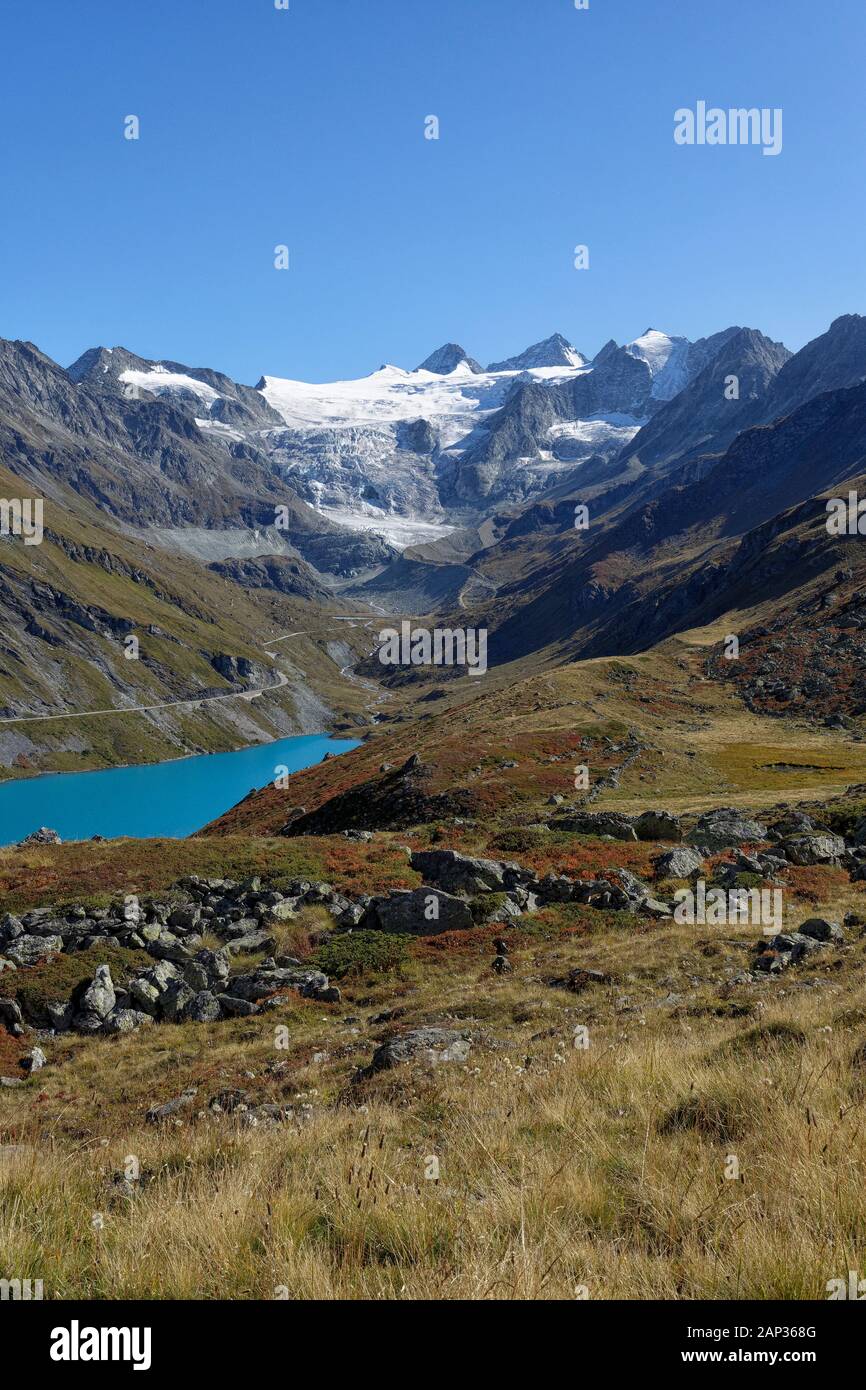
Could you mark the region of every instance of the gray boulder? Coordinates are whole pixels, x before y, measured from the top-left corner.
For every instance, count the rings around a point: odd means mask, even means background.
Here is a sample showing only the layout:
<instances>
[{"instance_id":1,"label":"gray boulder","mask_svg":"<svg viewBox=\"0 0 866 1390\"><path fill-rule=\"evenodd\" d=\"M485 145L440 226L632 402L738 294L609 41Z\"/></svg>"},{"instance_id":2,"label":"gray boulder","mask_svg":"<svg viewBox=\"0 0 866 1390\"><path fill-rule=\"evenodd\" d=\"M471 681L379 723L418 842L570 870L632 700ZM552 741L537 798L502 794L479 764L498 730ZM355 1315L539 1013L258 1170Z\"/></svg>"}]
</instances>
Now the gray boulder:
<instances>
[{"instance_id":1,"label":"gray boulder","mask_svg":"<svg viewBox=\"0 0 866 1390\"><path fill-rule=\"evenodd\" d=\"M24 1031L22 1011L17 1001L10 998L0 997L0 1023L4 1024L7 1030L15 1036L20 1036Z\"/></svg>"},{"instance_id":2,"label":"gray boulder","mask_svg":"<svg viewBox=\"0 0 866 1390\"><path fill-rule=\"evenodd\" d=\"M721 808L707 812L700 816L694 828L686 837L687 842L692 845L700 846L711 852L737 846L743 842L762 841L767 838L767 829L763 824L744 815L734 808Z\"/></svg>"},{"instance_id":3,"label":"gray boulder","mask_svg":"<svg viewBox=\"0 0 866 1390\"><path fill-rule=\"evenodd\" d=\"M16 937L8 946L4 946L4 953L16 966L25 967L34 965L47 956L61 952L63 948L62 938L58 935L41 936L30 934L25 934Z\"/></svg>"},{"instance_id":4,"label":"gray boulder","mask_svg":"<svg viewBox=\"0 0 866 1390\"><path fill-rule=\"evenodd\" d=\"M682 826L679 817L670 812L663 810L647 810L638 816L633 823L638 839L642 841L663 841L678 842L682 840Z\"/></svg>"},{"instance_id":5,"label":"gray boulder","mask_svg":"<svg viewBox=\"0 0 866 1390\"><path fill-rule=\"evenodd\" d=\"M432 884L451 894L466 894L473 896L486 891L500 891L505 884L505 872L508 867L519 872L519 865L507 865L493 860L468 857L448 848L412 852L410 860L411 867L421 874L426 884Z\"/></svg>"},{"instance_id":6,"label":"gray boulder","mask_svg":"<svg viewBox=\"0 0 866 1390\"><path fill-rule=\"evenodd\" d=\"M361 923L362 927L391 932L426 936L439 934L446 931L469 929L475 924L468 905L463 899L444 892L437 888L427 886L409 890L397 890L386 896L373 899Z\"/></svg>"},{"instance_id":7,"label":"gray boulder","mask_svg":"<svg viewBox=\"0 0 866 1390\"><path fill-rule=\"evenodd\" d=\"M23 935L25 930L22 921L17 917L10 913L6 913L0 920L0 944L4 945Z\"/></svg>"},{"instance_id":8,"label":"gray boulder","mask_svg":"<svg viewBox=\"0 0 866 1390\"><path fill-rule=\"evenodd\" d=\"M552 819L549 823L551 829L569 831L582 835L602 837L607 836L617 839L636 842L638 836L631 819L623 814L614 812L577 812Z\"/></svg>"},{"instance_id":9,"label":"gray boulder","mask_svg":"<svg viewBox=\"0 0 866 1390\"><path fill-rule=\"evenodd\" d=\"M146 1012L129 1008L115 1009L106 1019L103 1026L105 1032L109 1034L123 1034L133 1032L143 1025L153 1023L153 1017Z\"/></svg>"},{"instance_id":10,"label":"gray boulder","mask_svg":"<svg viewBox=\"0 0 866 1390\"><path fill-rule=\"evenodd\" d=\"M275 938L265 930L259 929L238 937L234 937L226 943L225 950L231 955L256 953L264 951L269 952L273 951L276 946Z\"/></svg>"},{"instance_id":11,"label":"gray boulder","mask_svg":"<svg viewBox=\"0 0 866 1390\"><path fill-rule=\"evenodd\" d=\"M777 973L796 963L807 954L820 949L822 943L811 936L795 931L787 931L759 941L755 947L757 953L754 968L763 972Z\"/></svg>"},{"instance_id":12,"label":"gray boulder","mask_svg":"<svg viewBox=\"0 0 866 1390\"><path fill-rule=\"evenodd\" d=\"M93 980L79 997L77 1003L79 1013L96 1015L100 1019L106 1018L115 1007L116 995L108 965L101 965L96 968Z\"/></svg>"},{"instance_id":13,"label":"gray boulder","mask_svg":"<svg viewBox=\"0 0 866 1390\"><path fill-rule=\"evenodd\" d=\"M463 1062L468 1058L472 1043L463 1033L443 1028L429 1027L414 1030L387 1040L374 1051L369 1070L376 1072L413 1060L419 1060L434 1065L451 1062Z\"/></svg>"},{"instance_id":14,"label":"gray boulder","mask_svg":"<svg viewBox=\"0 0 866 1390\"><path fill-rule=\"evenodd\" d=\"M53 1001L46 1004L45 1011L48 1018L49 1025L54 1032L59 1033L67 1032L71 1028L74 1009L71 1003L63 1001Z\"/></svg>"},{"instance_id":15,"label":"gray boulder","mask_svg":"<svg viewBox=\"0 0 866 1390\"><path fill-rule=\"evenodd\" d=\"M844 942L844 934L838 923L819 918L811 918L801 924L797 929L800 934L811 937L818 941L827 942L831 941Z\"/></svg>"},{"instance_id":16,"label":"gray boulder","mask_svg":"<svg viewBox=\"0 0 866 1390\"><path fill-rule=\"evenodd\" d=\"M170 1022L179 1022L184 1015L186 1010L196 996L195 991L182 979L173 979L160 997L158 1006L163 1018Z\"/></svg>"},{"instance_id":17,"label":"gray boulder","mask_svg":"<svg viewBox=\"0 0 866 1390\"><path fill-rule=\"evenodd\" d=\"M46 827L40 827L39 829L29 834L16 845L20 848L33 845L62 844L61 838L57 832Z\"/></svg>"},{"instance_id":18,"label":"gray boulder","mask_svg":"<svg viewBox=\"0 0 866 1390\"><path fill-rule=\"evenodd\" d=\"M805 866L821 864L834 864L845 849L844 839L828 832L817 832L786 838L783 843L783 848L790 862L798 866Z\"/></svg>"},{"instance_id":19,"label":"gray boulder","mask_svg":"<svg viewBox=\"0 0 866 1390\"><path fill-rule=\"evenodd\" d=\"M253 1001L225 993L215 996L224 1014L243 1017L259 1013L259 1005Z\"/></svg>"},{"instance_id":20,"label":"gray boulder","mask_svg":"<svg viewBox=\"0 0 866 1390\"><path fill-rule=\"evenodd\" d=\"M184 1009L184 1019L199 1022L217 1022L221 1017L221 1008L217 998L208 991L204 990L195 995L195 996Z\"/></svg>"},{"instance_id":21,"label":"gray boulder","mask_svg":"<svg viewBox=\"0 0 866 1390\"><path fill-rule=\"evenodd\" d=\"M807 833L822 828L817 826L812 817L802 812L790 811L771 826L770 833L773 839L783 839L791 835L797 835Z\"/></svg>"},{"instance_id":22,"label":"gray boulder","mask_svg":"<svg viewBox=\"0 0 866 1390\"><path fill-rule=\"evenodd\" d=\"M24 1069L32 1073L43 1068L47 1063L47 1058L43 1050L39 1046L34 1046L21 1060L21 1064Z\"/></svg>"},{"instance_id":23,"label":"gray boulder","mask_svg":"<svg viewBox=\"0 0 866 1390\"><path fill-rule=\"evenodd\" d=\"M172 1118L191 1105L197 1094L197 1087L189 1087L179 1095L161 1105L150 1108L146 1114L147 1120L152 1123Z\"/></svg>"},{"instance_id":24,"label":"gray boulder","mask_svg":"<svg viewBox=\"0 0 866 1390\"><path fill-rule=\"evenodd\" d=\"M700 853L694 848L683 846L657 856L653 861L655 875L657 879L674 878L688 879L692 873L700 871L704 865L704 861Z\"/></svg>"},{"instance_id":25,"label":"gray boulder","mask_svg":"<svg viewBox=\"0 0 866 1390\"><path fill-rule=\"evenodd\" d=\"M309 997L318 997L319 993L328 988L328 977L320 971L303 968L278 968L266 969L262 967L257 970L234 978L227 989L226 993L248 1001L257 1002L278 991L289 988Z\"/></svg>"},{"instance_id":26,"label":"gray boulder","mask_svg":"<svg viewBox=\"0 0 866 1390\"><path fill-rule=\"evenodd\" d=\"M298 900L294 898L284 898L284 899L272 905L269 910L269 915L273 918L280 921L285 921L294 919L297 915L296 905Z\"/></svg>"}]
</instances>

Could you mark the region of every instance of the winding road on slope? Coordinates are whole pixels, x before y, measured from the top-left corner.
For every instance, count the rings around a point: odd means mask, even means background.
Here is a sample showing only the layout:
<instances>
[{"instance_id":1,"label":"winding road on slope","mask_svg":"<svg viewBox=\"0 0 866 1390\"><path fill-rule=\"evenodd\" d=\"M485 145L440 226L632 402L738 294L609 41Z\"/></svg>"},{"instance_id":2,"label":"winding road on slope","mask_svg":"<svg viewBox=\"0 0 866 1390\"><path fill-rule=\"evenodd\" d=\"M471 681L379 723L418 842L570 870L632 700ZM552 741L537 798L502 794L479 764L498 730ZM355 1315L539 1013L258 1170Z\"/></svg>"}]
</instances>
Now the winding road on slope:
<instances>
[{"instance_id":1,"label":"winding road on slope","mask_svg":"<svg viewBox=\"0 0 866 1390\"><path fill-rule=\"evenodd\" d=\"M136 705L39 715L12 716L0 719L0 726L11 725L28 722L42 722L120 714L155 712L166 709L201 706L205 704L236 699L250 702L269 692L285 687L288 683L288 676L275 668L276 680L273 684L252 689L166 701L145 705ZM267 645L263 649L266 655L275 661L278 654L266 648L293 637L309 635L302 630L267 639ZM335 615L336 620L349 621L353 627L356 622L364 622L364 626L369 626L370 619L365 622L362 614L354 615ZM369 684L350 674L350 668L343 667L341 673L365 686Z\"/></svg>"}]
</instances>

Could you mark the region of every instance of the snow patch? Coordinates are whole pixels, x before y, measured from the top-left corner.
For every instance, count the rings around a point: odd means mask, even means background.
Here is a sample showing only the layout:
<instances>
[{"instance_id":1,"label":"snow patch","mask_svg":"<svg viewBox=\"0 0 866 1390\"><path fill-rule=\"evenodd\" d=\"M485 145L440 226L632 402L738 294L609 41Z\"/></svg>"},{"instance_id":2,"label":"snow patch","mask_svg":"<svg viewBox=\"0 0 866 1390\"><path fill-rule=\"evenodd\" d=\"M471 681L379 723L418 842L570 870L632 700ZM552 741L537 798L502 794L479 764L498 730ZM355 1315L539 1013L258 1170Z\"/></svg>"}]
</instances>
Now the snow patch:
<instances>
[{"instance_id":1,"label":"snow patch","mask_svg":"<svg viewBox=\"0 0 866 1390\"><path fill-rule=\"evenodd\" d=\"M169 395L181 391L190 392L199 398L210 409L217 400L221 399L220 393L201 381L182 373L170 372L159 363L147 370L128 369L119 374L118 380L134 389L142 389L156 395Z\"/></svg>"},{"instance_id":2,"label":"snow patch","mask_svg":"<svg viewBox=\"0 0 866 1390\"><path fill-rule=\"evenodd\" d=\"M646 362L652 375L651 395L656 399L669 400L688 384L686 361L690 344L686 338L674 337L649 328L643 335L626 345L626 351L632 356Z\"/></svg>"}]
</instances>

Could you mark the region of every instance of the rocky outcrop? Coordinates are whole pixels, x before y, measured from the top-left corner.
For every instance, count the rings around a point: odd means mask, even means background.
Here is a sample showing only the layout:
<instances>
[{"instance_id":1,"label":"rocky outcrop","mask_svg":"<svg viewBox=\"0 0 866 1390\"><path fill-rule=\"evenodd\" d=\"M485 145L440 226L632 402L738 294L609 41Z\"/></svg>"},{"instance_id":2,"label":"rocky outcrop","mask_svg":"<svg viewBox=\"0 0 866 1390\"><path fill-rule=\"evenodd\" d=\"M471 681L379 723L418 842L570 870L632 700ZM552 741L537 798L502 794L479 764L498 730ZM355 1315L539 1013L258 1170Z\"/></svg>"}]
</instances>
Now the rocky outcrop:
<instances>
[{"instance_id":1,"label":"rocky outcrop","mask_svg":"<svg viewBox=\"0 0 866 1390\"><path fill-rule=\"evenodd\" d=\"M390 770L331 798L315 810L293 819L281 832L288 836L337 833L349 829L400 829L437 819L458 816L471 816L477 808L475 798L464 788L436 794L430 789L431 771L413 755L399 768Z\"/></svg>"},{"instance_id":2,"label":"rocky outcrop","mask_svg":"<svg viewBox=\"0 0 866 1390\"><path fill-rule=\"evenodd\" d=\"M453 1062L466 1062L473 1044L466 1034L454 1030L436 1027L429 1027L414 1030L388 1039L375 1050L369 1068L370 1074L412 1061L420 1061L432 1066Z\"/></svg>"},{"instance_id":3,"label":"rocky outcrop","mask_svg":"<svg viewBox=\"0 0 866 1390\"><path fill-rule=\"evenodd\" d=\"M761 842L767 838L767 829L765 825L748 817L734 808L720 808L701 815L693 829L686 837L688 843L710 852L715 852L747 842Z\"/></svg>"}]
</instances>

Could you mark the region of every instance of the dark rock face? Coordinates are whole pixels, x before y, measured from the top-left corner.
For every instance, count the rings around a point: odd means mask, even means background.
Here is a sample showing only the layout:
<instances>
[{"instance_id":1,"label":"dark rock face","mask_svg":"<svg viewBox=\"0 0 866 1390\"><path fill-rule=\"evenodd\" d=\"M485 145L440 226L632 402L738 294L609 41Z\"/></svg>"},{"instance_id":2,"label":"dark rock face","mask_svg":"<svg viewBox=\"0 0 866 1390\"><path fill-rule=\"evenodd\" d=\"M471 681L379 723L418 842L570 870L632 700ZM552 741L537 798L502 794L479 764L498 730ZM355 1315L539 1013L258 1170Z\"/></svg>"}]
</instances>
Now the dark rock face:
<instances>
[{"instance_id":1,"label":"dark rock face","mask_svg":"<svg viewBox=\"0 0 866 1390\"><path fill-rule=\"evenodd\" d=\"M707 363L681 392L663 406L639 432L622 453L627 457L637 456L645 467L667 465L690 456L702 448L716 451L730 443L740 427L753 422L754 410L791 356L783 344L773 342L756 330L733 328L714 337L726 339ZM738 380L739 401L733 401L726 396L725 382L732 375Z\"/></svg>"},{"instance_id":2,"label":"dark rock face","mask_svg":"<svg viewBox=\"0 0 866 1390\"><path fill-rule=\"evenodd\" d=\"M465 900L431 887L408 890L397 890L385 897L374 898L361 922L361 927L390 932L420 935L432 935L451 930L466 930L475 924L470 910Z\"/></svg>"},{"instance_id":3,"label":"dark rock face","mask_svg":"<svg viewBox=\"0 0 866 1390\"><path fill-rule=\"evenodd\" d=\"M478 363L468 355L460 345L453 343L446 343L428 356L419 366L417 370L422 370L441 375L449 375L457 366L464 364L475 374L481 373L482 369Z\"/></svg>"},{"instance_id":4,"label":"dark rock face","mask_svg":"<svg viewBox=\"0 0 866 1390\"><path fill-rule=\"evenodd\" d=\"M402 767L385 773L330 799L316 810L299 816L286 826L282 833L290 836L337 833L349 829L400 829L426 821L457 815L472 815L476 807L475 799L470 792L463 790L435 793L429 792L429 771L422 765L409 759Z\"/></svg>"},{"instance_id":5,"label":"dark rock face","mask_svg":"<svg viewBox=\"0 0 866 1390\"><path fill-rule=\"evenodd\" d=\"M309 600L328 601L331 597L331 592L318 576L315 570L302 560L282 555L271 555L253 558L234 558L212 563L210 569L247 589L268 590Z\"/></svg>"},{"instance_id":6,"label":"dark rock face","mask_svg":"<svg viewBox=\"0 0 866 1390\"><path fill-rule=\"evenodd\" d=\"M665 810L648 810L637 816L633 823L637 838L642 841L662 841L676 843L682 840L682 827L679 817Z\"/></svg>"},{"instance_id":7,"label":"dark rock face","mask_svg":"<svg viewBox=\"0 0 866 1390\"><path fill-rule=\"evenodd\" d=\"M439 432L428 419L420 418L418 420L402 423L397 429L397 440L399 448L415 454L426 455L434 453L439 446Z\"/></svg>"},{"instance_id":8,"label":"dark rock face","mask_svg":"<svg viewBox=\"0 0 866 1390\"><path fill-rule=\"evenodd\" d=\"M615 839L636 841L638 836L631 820L625 815L614 812L577 812L551 819L550 825L552 829L571 831L577 834L596 836L610 836Z\"/></svg>"}]
</instances>

